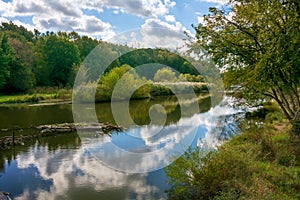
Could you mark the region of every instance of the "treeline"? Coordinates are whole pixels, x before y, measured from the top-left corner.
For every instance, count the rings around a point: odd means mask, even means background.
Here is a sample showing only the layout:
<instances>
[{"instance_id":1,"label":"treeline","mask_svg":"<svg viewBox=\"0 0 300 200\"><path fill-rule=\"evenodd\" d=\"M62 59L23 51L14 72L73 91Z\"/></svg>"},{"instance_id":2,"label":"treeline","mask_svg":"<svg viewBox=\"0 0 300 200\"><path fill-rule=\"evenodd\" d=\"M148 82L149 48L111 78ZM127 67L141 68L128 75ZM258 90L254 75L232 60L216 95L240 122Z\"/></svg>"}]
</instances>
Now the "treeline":
<instances>
[{"instance_id":1,"label":"treeline","mask_svg":"<svg viewBox=\"0 0 300 200\"><path fill-rule=\"evenodd\" d=\"M11 23L3 23L0 27L0 93L17 93L24 92L35 87L51 86L52 87L57 86L62 87L71 86L73 83L75 74L80 64L92 49L98 45L101 41L90 38L86 36L81 36L75 32L65 33L67 32L61 32L55 33L51 32L41 33L35 29L33 33L22 26L18 26L10 22Z\"/></svg>"},{"instance_id":2,"label":"treeline","mask_svg":"<svg viewBox=\"0 0 300 200\"><path fill-rule=\"evenodd\" d=\"M50 32L42 33L38 30L30 31L22 26L17 26L11 22L9 23L2 23L0 27L0 93L6 94L17 93L25 93L29 90L38 87L72 87L77 71L85 59L89 54L97 45L102 44L100 48L105 48L104 52L106 51L121 57L111 63L108 69L110 69L127 64L133 67L147 63L158 63L169 66L183 73L198 74L197 70L188 62L175 53L171 53L167 50L155 49L150 49L138 50L124 46L117 45L108 43L85 36L81 36L75 32ZM97 65L87 68L87 77L88 81L94 81L98 80ZM149 68L148 73L154 75L157 69L153 68ZM120 50L128 53L120 56Z\"/></svg>"},{"instance_id":3,"label":"treeline","mask_svg":"<svg viewBox=\"0 0 300 200\"><path fill-rule=\"evenodd\" d=\"M73 90L73 96L76 102L87 102L94 101L98 102L109 101L116 101L128 99L143 99L158 96L162 96L178 94L185 94L207 92L208 88L208 84L204 82L203 76L199 75L183 74L181 73L177 75L173 69L165 67L156 71L153 77L150 78L138 73L138 69L134 68L127 64L125 64L119 67L115 67L100 77L99 81L88 82L84 83ZM191 82L193 83L186 83Z\"/></svg>"}]
</instances>

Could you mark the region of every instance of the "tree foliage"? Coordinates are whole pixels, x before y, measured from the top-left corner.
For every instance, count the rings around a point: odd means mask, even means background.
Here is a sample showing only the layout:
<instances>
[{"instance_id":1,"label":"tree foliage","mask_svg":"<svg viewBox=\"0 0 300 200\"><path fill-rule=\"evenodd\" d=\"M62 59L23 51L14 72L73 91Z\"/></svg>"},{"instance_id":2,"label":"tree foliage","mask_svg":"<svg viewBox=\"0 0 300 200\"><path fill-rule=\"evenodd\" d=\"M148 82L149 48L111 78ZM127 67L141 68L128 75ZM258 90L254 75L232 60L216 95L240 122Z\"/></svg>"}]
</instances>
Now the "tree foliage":
<instances>
[{"instance_id":1,"label":"tree foliage","mask_svg":"<svg viewBox=\"0 0 300 200\"><path fill-rule=\"evenodd\" d=\"M33 32L29 31L23 26L17 26L11 22L9 23L2 23L0 27L0 92L5 93L15 93L24 92L36 86L72 86L75 76L80 64L92 49L99 44L99 41L85 36L80 36L75 32L60 32L56 33L50 32L42 33L37 30Z\"/></svg>"},{"instance_id":2,"label":"tree foliage","mask_svg":"<svg viewBox=\"0 0 300 200\"><path fill-rule=\"evenodd\" d=\"M150 93L150 86L146 84L148 81L138 75L135 71L131 66L125 64L119 67L114 68L100 78L99 83L97 87L96 94L96 101L104 101L111 100L112 97L114 98L112 100L121 100L129 98L139 99L137 98L145 98L149 97ZM130 91L134 93L130 96Z\"/></svg>"},{"instance_id":3,"label":"tree foliage","mask_svg":"<svg viewBox=\"0 0 300 200\"><path fill-rule=\"evenodd\" d=\"M6 35L2 33L2 35L0 32L0 90L6 82L6 80L9 76L10 73L8 68L9 60L10 60L9 49L8 40Z\"/></svg>"},{"instance_id":4,"label":"tree foliage","mask_svg":"<svg viewBox=\"0 0 300 200\"><path fill-rule=\"evenodd\" d=\"M150 63L157 64L157 66L153 65L152 66L147 72L149 78L153 78L158 69L160 69L162 64L163 65L168 66L177 71L181 73L187 73L195 75L198 75L199 73L195 67L190 63L182 57L177 54L178 53L171 52L167 50L161 49L140 49L136 50L134 49L129 49L131 50L130 52L123 55L122 55L109 66L109 69L114 68L112 67L120 66L124 64L128 64L134 68L141 65Z\"/></svg>"},{"instance_id":5,"label":"tree foliage","mask_svg":"<svg viewBox=\"0 0 300 200\"><path fill-rule=\"evenodd\" d=\"M226 82L231 85L241 85L246 99L253 101L269 97L275 100L280 106L285 115L289 120L293 119L300 108L299 90L298 92L300 81L300 48L299 44L300 38L299 29L300 25L299 4L295 1L265 0L231 0L227 9L210 8L210 14L204 16L204 23L200 24L196 28L197 43L212 57L217 64L221 68L226 70Z\"/></svg>"},{"instance_id":6,"label":"tree foliage","mask_svg":"<svg viewBox=\"0 0 300 200\"><path fill-rule=\"evenodd\" d=\"M73 65L80 65L80 58L79 51L76 45L70 41L66 38L53 35L49 35L51 36L46 37L43 49L47 64L50 71L49 77L51 80L51 84L55 86L60 86L58 85L67 86L69 78L71 75Z\"/></svg>"},{"instance_id":7,"label":"tree foliage","mask_svg":"<svg viewBox=\"0 0 300 200\"><path fill-rule=\"evenodd\" d=\"M159 82L172 82L177 80L176 73L169 68L161 68L163 69L159 69L156 73L154 77L154 81Z\"/></svg>"},{"instance_id":8,"label":"tree foliage","mask_svg":"<svg viewBox=\"0 0 300 200\"><path fill-rule=\"evenodd\" d=\"M113 69L127 64L134 68L144 64L148 64L147 72L139 68L135 69L136 74L127 74L125 79L129 82L134 83L137 79L135 75L139 74L153 80L157 70L164 66L168 66L181 73L188 74L198 75L199 73L192 64L185 59L174 52L162 49L136 49L126 46L109 43L103 41L80 35L74 31L70 32L48 32L42 33L36 29L32 32L21 26L17 26L11 22L0 25L0 93L16 93L25 92L35 87L58 87L65 87L72 86L79 67L80 66L85 66L85 73L83 78L89 83L98 81L99 77L99 73L102 69L107 73ZM111 58L118 58L113 61L106 62ZM118 76L114 74L115 77L109 77L112 79ZM104 55L101 59L98 55ZM140 88L139 92L143 91Z\"/></svg>"}]
</instances>

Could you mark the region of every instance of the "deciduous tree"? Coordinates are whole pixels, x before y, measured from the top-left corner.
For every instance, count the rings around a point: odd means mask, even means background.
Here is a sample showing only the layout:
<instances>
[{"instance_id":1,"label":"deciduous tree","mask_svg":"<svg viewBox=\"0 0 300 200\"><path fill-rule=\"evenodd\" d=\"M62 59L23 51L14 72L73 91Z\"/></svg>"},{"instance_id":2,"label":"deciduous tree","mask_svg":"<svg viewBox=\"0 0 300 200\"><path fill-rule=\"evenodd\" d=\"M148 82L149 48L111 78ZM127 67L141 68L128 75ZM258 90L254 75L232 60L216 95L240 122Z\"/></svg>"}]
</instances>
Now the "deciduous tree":
<instances>
[{"instance_id":1,"label":"deciduous tree","mask_svg":"<svg viewBox=\"0 0 300 200\"><path fill-rule=\"evenodd\" d=\"M231 0L226 9L210 8L210 14L204 16L204 23L199 24L196 28L197 43L201 46L216 63L221 68L227 71L227 80L232 85L239 85L243 87L244 97L251 101L260 100L267 97L274 99L280 106L286 117L292 122L300 108L299 88L300 82L300 47L299 43L300 39L300 29L299 4L292 1L270 0Z\"/></svg>"}]
</instances>

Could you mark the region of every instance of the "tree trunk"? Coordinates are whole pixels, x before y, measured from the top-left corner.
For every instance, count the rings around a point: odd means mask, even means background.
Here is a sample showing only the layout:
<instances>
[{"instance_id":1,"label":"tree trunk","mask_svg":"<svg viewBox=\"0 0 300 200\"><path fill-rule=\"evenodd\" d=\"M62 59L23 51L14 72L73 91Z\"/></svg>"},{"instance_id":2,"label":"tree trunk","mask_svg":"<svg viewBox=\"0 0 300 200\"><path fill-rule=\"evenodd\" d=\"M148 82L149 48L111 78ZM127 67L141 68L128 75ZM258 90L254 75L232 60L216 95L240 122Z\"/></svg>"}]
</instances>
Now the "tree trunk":
<instances>
[{"instance_id":1,"label":"tree trunk","mask_svg":"<svg viewBox=\"0 0 300 200\"><path fill-rule=\"evenodd\" d=\"M293 118L288 112L285 107L283 103L279 98L276 91L274 90L276 89L272 89L273 96L275 100L281 108L281 109L288 120L291 122Z\"/></svg>"},{"instance_id":2,"label":"tree trunk","mask_svg":"<svg viewBox=\"0 0 300 200\"><path fill-rule=\"evenodd\" d=\"M292 121L292 126L291 133L294 135L298 135L299 137L300 133L300 112L298 111L295 117Z\"/></svg>"}]
</instances>

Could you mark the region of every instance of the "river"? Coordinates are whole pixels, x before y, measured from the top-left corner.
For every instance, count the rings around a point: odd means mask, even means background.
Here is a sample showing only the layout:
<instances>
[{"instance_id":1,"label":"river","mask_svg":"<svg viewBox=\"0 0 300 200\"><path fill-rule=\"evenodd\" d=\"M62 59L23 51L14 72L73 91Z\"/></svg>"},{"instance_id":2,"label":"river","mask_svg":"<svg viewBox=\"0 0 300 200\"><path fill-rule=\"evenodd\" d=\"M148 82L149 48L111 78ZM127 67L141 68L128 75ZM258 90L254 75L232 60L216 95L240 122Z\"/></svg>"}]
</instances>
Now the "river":
<instances>
[{"instance_id":1,"label":"river","mask_svg":"<svg viewBox=\"0 0 300 200\"><path fill-rule=\"evenodd\" d=\"M192 140L190 140L191 146L200 145L201 141L206 140L212 147L218 138L213 131L220 123L220 119L235 112L230 106L221 104L211 109L210 98L198 98L200 112L195 113L191 112L185 116L181 116L181 112L176 97L168 97L160 97L150 100L138 100L130 102L130 113L132 118L138 126L129 126L122 132L114 133L110 136L91 134L96 138L92 141L83 139L76 133L64 133L51 136L37 138L28 142L24 145L1 151L0 156L0 190L9 192L12 199L54 199L108 199L112 200L129 199L166 199L165 192L169 187L163 168L152 166L154 161L145 160L132 162L128 160L124 165L122 159L119 166L108 166L107 159L114 159L115 163L119 158L113 150L106 147L107 143L112 143L131 152L149 152L156 151L167 146L179 138L187 137L190 131L194 132ZM15 134L30 134L31 129L25 129L35 125L73 122L72 105L70 104L36 106L24 104L26 105L7 105L0 106L0 129L19 127L24 127L23 131ZM161 126L154 124L149 125L150 119L148 111L151 106L156 104L164 105L167 115L164 130L159 136L148 137L144 140L134 136L138 135L149 134ZM96 114L100 122L115 123L109 103L100 103L95 105ZM168 134L170 130L175 130L177 126L193 124L197 127L193 130L187 129L187 133ZM142 167L150 172L132 173L128 172L129 168ZM106 161L102 163L95 154L100 152ZM173 156L170 152L161 155L167 159ZM12 134L8 132L0 134L3 136ZM120 170L120 166L128 170ZM172 152L177 152L176 147Z\"/></svg>"}]
</instances>

